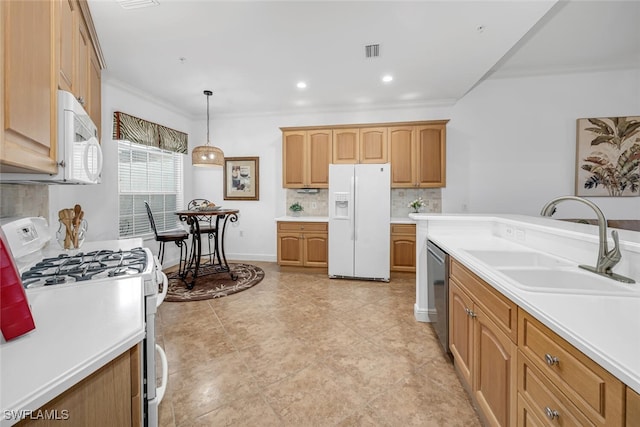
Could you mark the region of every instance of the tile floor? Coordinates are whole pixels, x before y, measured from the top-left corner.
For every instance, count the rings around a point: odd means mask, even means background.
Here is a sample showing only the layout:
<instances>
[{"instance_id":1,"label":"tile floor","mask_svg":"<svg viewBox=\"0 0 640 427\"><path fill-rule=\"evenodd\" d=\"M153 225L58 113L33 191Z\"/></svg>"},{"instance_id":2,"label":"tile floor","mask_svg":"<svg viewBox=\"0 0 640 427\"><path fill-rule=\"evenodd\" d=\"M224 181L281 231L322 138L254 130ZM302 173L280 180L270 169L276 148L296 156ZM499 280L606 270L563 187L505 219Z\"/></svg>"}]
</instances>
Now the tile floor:
<instances>
[{"instance_id":1,"label":"tile floor","mask_svg":"<svg viewBox=\"0 0 640 427\"><path fill-rule=\"evenodd\" d=\"M414 320L415 280L412 274L396 274L389 283L327 279L326 273L311 273L300 270L281 271L275 263L254 263L265 270L266 278L250 290L219 299L184 303L166 302L159 309L158 340L165 348L169 364L168 390L160 409L160 427L210 426L477 426L480 422L450 363L443 355L431 326Z\"/></svg>"}]
</instances>

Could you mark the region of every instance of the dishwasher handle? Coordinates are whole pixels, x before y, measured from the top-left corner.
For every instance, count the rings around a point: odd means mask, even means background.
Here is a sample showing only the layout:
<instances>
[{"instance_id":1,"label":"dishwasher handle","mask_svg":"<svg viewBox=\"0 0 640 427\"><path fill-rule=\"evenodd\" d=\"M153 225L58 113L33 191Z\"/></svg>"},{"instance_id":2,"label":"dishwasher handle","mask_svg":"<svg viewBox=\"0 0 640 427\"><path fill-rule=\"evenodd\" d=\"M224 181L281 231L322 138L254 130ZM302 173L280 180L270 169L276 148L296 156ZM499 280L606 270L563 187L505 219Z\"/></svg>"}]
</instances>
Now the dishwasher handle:
<instances>
[{"instance_id":1,"label":"dishwasher handle","mask_svg":"<svg viewBox=\"0 0 640 427\"><path fill-rule=\"evenodd\" d=\"M427 249L428 253L432 255L439 263L440 264L445 264L445 259L446 254L445 254L438 248L436 248L432 247L428 242L427 247Z\"/></svg>"}]
</instances>

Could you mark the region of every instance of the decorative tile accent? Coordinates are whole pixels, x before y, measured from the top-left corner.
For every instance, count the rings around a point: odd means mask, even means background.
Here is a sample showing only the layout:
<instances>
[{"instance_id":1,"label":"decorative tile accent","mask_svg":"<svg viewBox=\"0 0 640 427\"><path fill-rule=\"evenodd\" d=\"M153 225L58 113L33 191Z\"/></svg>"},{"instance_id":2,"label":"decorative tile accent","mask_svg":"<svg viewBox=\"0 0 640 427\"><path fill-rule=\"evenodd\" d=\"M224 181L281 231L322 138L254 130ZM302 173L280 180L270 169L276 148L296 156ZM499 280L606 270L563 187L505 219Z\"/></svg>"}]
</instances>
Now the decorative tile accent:
<instances>
[{"instance_id":1,"label":"decorative tile accent","mask_svg":"<svg viewBox=\"0 0 640 427\"><path fill-rule=\"evenodd\" d=\"M0 184L0 217L4 218L9 217L36 217L41 216L48 219L49 205L49 197L48 186L43 184Z\"/></svg>"},{"instance_id":2,"label":"decorative tile accent","mask_svg":"<svg viewBox=\"0 0 640 427\"><path fill-rule=\"evenodd\" d=\"M440 213L442 208L441 188L427 189L410 189L391 189L391 217L406 217L413 210L407 206L412 201L421 196L425 201L427 205L420 211L426 213ZM326 189L320 189L318 193L312 194L297 193L296 189L287 189L286 196L286 200L287 214L289 214L288 207L295 202L299 203L304 207L303 216L328 216L328 201L329 191Z\"/></svg>"}]
</instances>

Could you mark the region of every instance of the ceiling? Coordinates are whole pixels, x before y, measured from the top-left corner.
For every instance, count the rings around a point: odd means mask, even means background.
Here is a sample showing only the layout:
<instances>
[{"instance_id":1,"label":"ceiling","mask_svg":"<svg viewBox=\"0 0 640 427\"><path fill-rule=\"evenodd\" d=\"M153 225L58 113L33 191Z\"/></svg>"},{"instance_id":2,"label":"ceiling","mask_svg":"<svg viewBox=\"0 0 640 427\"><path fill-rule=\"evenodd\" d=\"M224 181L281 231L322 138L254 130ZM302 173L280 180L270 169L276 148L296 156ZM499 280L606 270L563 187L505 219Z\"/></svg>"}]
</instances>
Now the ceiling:
<instances>
[{"instance_id":1,"label":"ceiling","mask_svg":"<svg viewBox=\"0 0 640 427\"><path fill-rule=\"evenodd\" d=\"M487 75L503 76L607 68L640 68L640 1L573 1L568 3L546 0L524 1L241 1L161 0L157 6L125 10L114 0L88 0L106 63L105 79L152 98L188 117L202 117L206 112L205 89L214 91L210 100L212 114L228 115L383 108L451 104L462 97ZM380 57L365 58L365 45L380 44ZM392 74L394 81L387 83L380 81L384 74ZM308 88L298 89L295 84L305 80Z\"/></svg>"}]
</instances>

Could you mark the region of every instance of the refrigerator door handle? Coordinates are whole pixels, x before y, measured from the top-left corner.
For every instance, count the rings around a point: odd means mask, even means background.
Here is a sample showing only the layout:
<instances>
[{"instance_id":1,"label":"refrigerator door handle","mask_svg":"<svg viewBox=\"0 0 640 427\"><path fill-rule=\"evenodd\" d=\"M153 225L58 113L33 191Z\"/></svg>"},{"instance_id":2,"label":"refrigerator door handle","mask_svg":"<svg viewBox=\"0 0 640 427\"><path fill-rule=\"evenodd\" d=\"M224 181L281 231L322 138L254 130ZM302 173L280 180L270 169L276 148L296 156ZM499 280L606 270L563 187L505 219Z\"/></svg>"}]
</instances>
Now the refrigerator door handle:
<instances>
[{"instance_id":1,"label":"refrigerator door handle","mask_svg":"<svg viewBox=\"0 0 640 427\"><path fill-rule=\"evenodd\" d=\"M355 197L356 197L355 193L357 186L357 178L354 174L351 179L350 192L350 208L349 208L351 236L351 240L355 241L357 238L355 226Z\"/></svg>"}]
</instances>

